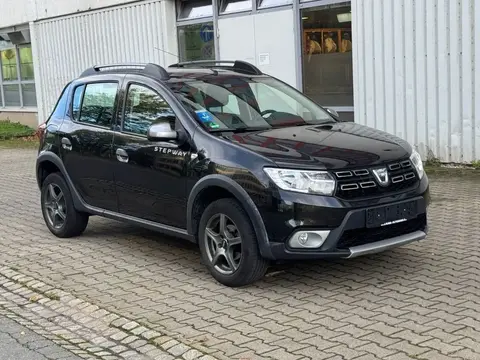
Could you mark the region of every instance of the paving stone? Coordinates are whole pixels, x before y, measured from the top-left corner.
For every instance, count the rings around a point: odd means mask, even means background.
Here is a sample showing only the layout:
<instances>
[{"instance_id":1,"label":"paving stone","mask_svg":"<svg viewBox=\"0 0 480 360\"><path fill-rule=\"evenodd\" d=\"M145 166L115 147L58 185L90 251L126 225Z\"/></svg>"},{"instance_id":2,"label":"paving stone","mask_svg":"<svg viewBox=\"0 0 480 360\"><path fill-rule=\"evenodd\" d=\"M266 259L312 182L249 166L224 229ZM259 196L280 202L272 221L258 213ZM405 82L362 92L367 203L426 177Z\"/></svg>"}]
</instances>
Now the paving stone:
<instances>
[{"instance_id":1,"label":"paving stone","mask_svg":"<svg viewBox=\"0 0 480 360\"><path fill-rule=\"evenodd\" d=\"M421 355L421 359L430 360L447 360L462 359L462 360L465 358L459 358L461 357L456 358L450 355L446 355L442 354L435 350L431 350L427 352L422 354Z\"/></svg>"},{"instance_id":2,"label":"paving stone","mask_svg":"<svg viewBox=\"0 0 480 360\"><path fill-rule=\"evenodd\" d=\"M137 322L131 321L127 323L122 326L122 328L128 331L132 330L138 326L140 325Z\"/></svg>"},{"instance_id":3,"label":"paving stone","mask_svg":"<svg viewBox=\"0 0 480 360\"><path fill-rule=\"evenodd\" d=\"M124 318L120 318L115 320L112 323L112 325L117 327L121 327L126 324L130 322L126 319Z\"/></svg>"},{"instance_id":4,"label":"paving stone","mask_svg":"<svg viewBox=\"0 0 480 360\"><path fill-rule=\"evenodd\" d=\"M358 348L357 349L357 350L367 352L371 354L378 355L378 357L382 358L382 359L389 355L393 355L396 351L390 349L385 347L386 346L381 346L373 342L371 342Z\"/></svg>"},{"instance_id":5,"label":"paving stone","mask_svg":"<svg viewBox=\"0 0 480 360\"><path fill-rule=\"evenodd\" d=\"M195 360L200 358L204 355L202 353L197 350L193 349L191 349L183 353L182 358L186 360Z\"/></svg>"},{"instance_id":6,"label":"paving stone","mask_svg":"<svg viewBox=\"0 0 480 360\"><path fill-rule=\"evenodd\" d=\"M139 339L135 336L130 336L132 335L128 336L122 340L121 341L122 344L130 344Z\"/></svg>"},{"instance_id":7,"label":"paving stone","mask_svg":"<svg viewBox=\"0 0 480 360\"><path fill-rule=\"evenodd\" d=\"M468 360L476 360L480 359L480 350L479 352L475 352L469 349L463 349L455 353L452 353L451 356L457 358Z\"/></svg>"},{"instance_id":8,"label":"paving stone","mask_svg":"<svg viewBox=\"0 0 480 360\"><path fill-rule=\"evenodd\" d=\"M325 348L325 352L337 354L343 359L350 360L366 354L366 352L359 349L357 350L351 349L347 346L343 344L330 348L326 349Z\"/></svg>"},{"instance_id":9,"label":"paving stone","mask_svg":"<svg viewBox=\"0 0 480 360\"><path fill-rule=\"evenodd\" d=\"M190 350L190 348L183 344L178 344L168 348L168 352L173 355L178 357L179 356L180 356L189 350Z\"/></svg>"},{"instance_id":10,"label":"paving stone","mask_svg":"<svg viewBox=\"0 0 480 360\"><path fill-rule=\"evenodd\" d=\"M171 339L173 340L170 340L162 344L161 347L166 350L167 350L173 347L174 346L178 345L179 343L178 341Z\"/></svg>"},{"instance_id":11,"label":"paving stone","mask_svg":"<svg viewBox=\"0 0 480 360\"><path fill-rule=\"evenodd\" d=\"M454 352L462 350L462 346L451 345L451 344L446 343L439 339L432 339L425 342L419 344L419 346L433 348L431 349L435 349L443 354L448 355Z\"/></svg>"},{"instance_id":12,"label":"paving stone","mask_svg":"<svg viewBox=\"0 0 480 360\"><path fill-rule=\"evenodd\" d=\"M301 356L297 355L287 352L283 349L278 349L271 352L263 354L264 356L272 359L285 360L296 360L301 358Z\"/></svg>"}]
</instances>

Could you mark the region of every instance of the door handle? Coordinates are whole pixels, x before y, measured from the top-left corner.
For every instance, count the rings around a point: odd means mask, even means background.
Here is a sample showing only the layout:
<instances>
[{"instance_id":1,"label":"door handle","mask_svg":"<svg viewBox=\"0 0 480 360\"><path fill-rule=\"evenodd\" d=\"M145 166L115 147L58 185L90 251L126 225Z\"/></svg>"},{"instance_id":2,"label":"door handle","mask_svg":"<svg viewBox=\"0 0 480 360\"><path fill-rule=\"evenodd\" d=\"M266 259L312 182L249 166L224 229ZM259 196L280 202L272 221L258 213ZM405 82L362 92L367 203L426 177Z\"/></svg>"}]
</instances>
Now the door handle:
<instances>
[{"instance_id":1,"label":"door handle","mask_svg":"<svg viewBox=\"0 0 480 360\"><path fill-rule=\"evenodd\" d=\"M62 148L68 151L70 151L72 150L72 146L71 141L67 138L63 137L61 140Z\"/></svg>"},{"instance_id":2,"label":"door handle","mask_svg":"<svg viewBox=\"0 0 480 360\"><path fill-rule=\"evenodd\" d=\"M129 157L127 152L123 149L120 149L120 148L116 150L116 154L117 160L121 162L126 163L129 161Z\"/></svg>"}]
</instances>

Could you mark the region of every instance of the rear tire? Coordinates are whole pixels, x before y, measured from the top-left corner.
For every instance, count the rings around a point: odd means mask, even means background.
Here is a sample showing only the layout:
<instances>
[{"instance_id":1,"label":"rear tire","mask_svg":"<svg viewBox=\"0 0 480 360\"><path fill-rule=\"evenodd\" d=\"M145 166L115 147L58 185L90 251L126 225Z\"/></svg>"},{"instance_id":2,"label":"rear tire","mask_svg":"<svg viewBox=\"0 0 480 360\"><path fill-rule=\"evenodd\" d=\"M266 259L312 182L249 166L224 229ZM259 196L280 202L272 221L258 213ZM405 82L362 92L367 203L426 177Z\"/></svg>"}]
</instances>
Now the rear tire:
<instances>
[{"instance_id":1,"label":"rear tire","mask_svg":"<svg viewBox=\"0 0 480 360\"><path fill-rule=\"evenodd\" d=\"M41 204L43 217L48 228L54 235L60 238L69 238L81 235L87 226L89 218L89 214L79 212L75 209L70 190L63 177L60 173L51 173L43 182L41 190Z\"/></svg>"},{"instance_id":2,"label":"rear tire","mask_svg":"<svg viewBox=\"0 0 480 360\"><path fill-rule=\"evenodd\" d=\"M231 287L238 287L252 284L264 276L268 268L269 262L260 255L255 231L249 218L242 206L235 199L220 199L209 205L204 211L199 224L199 244L202 258L211 274L221 284Z\"/></svg>"}]
</instances>

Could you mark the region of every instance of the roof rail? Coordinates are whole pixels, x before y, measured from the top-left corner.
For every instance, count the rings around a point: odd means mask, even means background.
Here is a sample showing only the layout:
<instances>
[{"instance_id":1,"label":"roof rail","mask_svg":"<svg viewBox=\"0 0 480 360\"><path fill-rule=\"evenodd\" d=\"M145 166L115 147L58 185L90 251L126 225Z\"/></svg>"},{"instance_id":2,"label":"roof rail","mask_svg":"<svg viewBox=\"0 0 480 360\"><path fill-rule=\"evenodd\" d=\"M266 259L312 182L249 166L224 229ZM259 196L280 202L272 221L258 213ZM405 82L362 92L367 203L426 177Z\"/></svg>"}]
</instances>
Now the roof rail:
<instances>
[{"instance_id":1,"label":"roof rail","mask_svg":"<svg viewBox=\"0 0 480 360\"><path fill-rule=\"evenodd\" d=\"M97 65L85 70L80 77L85 77L99 74L102 69L116 68L125 69L139 69L143 74L158 78L162 80L166 80L170 77L167 71L161 66L157 64L151 63L144 64L138 63L127 63L123 64Z\"/></svg>"},{"instance_id":2,"label":"roof rail","mask_svg":"<svg viewBox=\"0 0 480 360\"><path fill-rule=\"evenodd\" d=\"M206 68L220 68L229 69L234 71L252 74L257 75L262 75L262 72L257 67L250 63L243 61L239 60L233 61L209 60L199 60L197 61L182 62L175 64L173 64L168 67L173 68L199 67Z\"/></svg>"}]
</instances>

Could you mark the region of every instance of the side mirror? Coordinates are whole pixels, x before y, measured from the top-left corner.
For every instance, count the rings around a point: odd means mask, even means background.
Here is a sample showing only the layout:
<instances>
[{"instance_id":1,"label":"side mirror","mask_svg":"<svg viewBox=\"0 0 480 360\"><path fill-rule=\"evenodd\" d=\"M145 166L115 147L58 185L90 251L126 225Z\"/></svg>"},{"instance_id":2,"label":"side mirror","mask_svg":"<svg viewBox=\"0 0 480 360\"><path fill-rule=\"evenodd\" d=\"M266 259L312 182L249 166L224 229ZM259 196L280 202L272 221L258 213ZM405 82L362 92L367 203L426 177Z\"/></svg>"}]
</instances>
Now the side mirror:
<instances>
[{"instance_id":1,"label":"side mirror","mask_svg":"<svg viewBox=\"0 0 480 360\"><path fill-rule=\"evenodd\" d=\"M176 140L178 139L178 135L177 131L171 129L171 125L167 122L163 122L163 123L154 124L148 128L147 138L150 140L165 141Z\"/></svg>"},{"instance_id":2,"label":"side mirror","mask_svg":"<svg viewBox=\"0 0 480 360\"><path fill-rule=\"evenodd\" d=\"M337 120L340 120L340 117L337 111L330 108L325 108L326 111L333 117Z\"/></svg>"}]
</instances>

